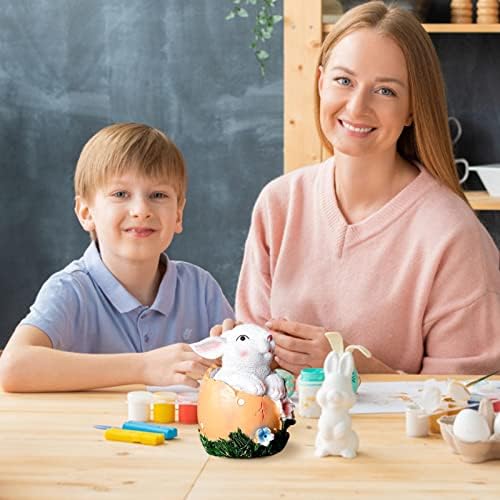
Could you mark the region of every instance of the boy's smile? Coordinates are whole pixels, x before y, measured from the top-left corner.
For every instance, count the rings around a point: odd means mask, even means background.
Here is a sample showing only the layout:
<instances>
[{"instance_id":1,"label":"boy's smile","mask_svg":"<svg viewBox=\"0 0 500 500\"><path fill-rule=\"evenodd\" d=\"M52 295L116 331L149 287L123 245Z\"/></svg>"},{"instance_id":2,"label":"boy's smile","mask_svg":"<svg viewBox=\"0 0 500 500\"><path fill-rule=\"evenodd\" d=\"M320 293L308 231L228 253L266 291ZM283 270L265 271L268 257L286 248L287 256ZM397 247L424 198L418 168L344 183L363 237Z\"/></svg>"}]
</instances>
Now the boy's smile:
<instances>
[{"instance_id":1,"label":"boy's smile","mask_svg":"<svg viewBox=\"0 0 500 500\"><path fill-rule=\"evenodd\" d=\"M168 248L175 234L182 232L182 218L184 203L179 206L176 192L172 186L162 180L149 179L132 173L125 174L111 178L106 184L97 190L91 203L77 198L77 210L81 223L87 231L95 230L102 258L109 269L113 272L123 270L128 266L157 266L160 254Z\"/></svg>"}]
</instances>

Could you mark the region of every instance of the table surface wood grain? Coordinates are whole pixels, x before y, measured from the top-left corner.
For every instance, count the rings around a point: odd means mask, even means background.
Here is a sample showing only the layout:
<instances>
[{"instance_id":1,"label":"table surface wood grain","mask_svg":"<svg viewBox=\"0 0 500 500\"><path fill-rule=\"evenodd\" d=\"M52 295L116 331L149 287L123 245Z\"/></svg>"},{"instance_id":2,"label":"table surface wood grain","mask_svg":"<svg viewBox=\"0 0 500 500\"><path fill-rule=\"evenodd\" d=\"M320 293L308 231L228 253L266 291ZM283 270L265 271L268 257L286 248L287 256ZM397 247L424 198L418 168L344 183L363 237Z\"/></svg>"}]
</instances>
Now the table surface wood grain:
<instances>
[{"instance_id":1,"label":"table surface wood grain","mask_svg":"<svg viewBox=\"0 0 500 500\"><path fill-rule=\"evenodd\" d=\"M338 457L314 458L314 448L317 420L299 418L296 425L290 428L291 438L283 452L271 457L248 460L227 459L208 456L200 444L196 426L177 425L180 437L161 446L152 447L104 440L102 431L92 428L96 424L121 425L127 414L125 395L131 387L85 392L38 394L0 394L0 499L73 499L78 498L135 499L286 498L300 499L337 498L478 498L500 498L500 460L468 465L452 452L438 435L418 439L405 437L404 414L353 416L353 425L360 438L359 454L353 461ZM417 380L416 376L364 376L364 380Z\"/></svg>"}]
</instances>

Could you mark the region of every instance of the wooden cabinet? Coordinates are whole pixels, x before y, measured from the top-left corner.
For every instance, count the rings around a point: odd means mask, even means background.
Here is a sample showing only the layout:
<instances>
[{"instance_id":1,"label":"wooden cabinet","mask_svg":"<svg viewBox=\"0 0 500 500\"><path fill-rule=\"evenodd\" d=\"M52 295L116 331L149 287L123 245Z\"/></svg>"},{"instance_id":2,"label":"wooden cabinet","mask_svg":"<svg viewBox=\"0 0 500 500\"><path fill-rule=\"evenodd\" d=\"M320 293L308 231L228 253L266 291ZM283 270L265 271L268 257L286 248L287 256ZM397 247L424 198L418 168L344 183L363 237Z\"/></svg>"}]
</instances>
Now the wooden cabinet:
<instances>
[{"instance_id":1,"label":"wooden cabinet","mask_svg":"<svg viewBox=\"0 0 500 500\"><path fill-rule=\"evenodd\" d=\"M322 22L322 0L299 1L295 0L284 0L284 7L284 171L288 172L302 166L319 162L327 156L327 152L323 150L315 125L314 110L314 73L323 38L334 25ZM479 25L475 24L423 24L424 28L430 33L500 33L500 24ZM484 190L466 193L473 208L477 210L500 210L500 198L490 197Z\"/></svg>"}]
</instances>

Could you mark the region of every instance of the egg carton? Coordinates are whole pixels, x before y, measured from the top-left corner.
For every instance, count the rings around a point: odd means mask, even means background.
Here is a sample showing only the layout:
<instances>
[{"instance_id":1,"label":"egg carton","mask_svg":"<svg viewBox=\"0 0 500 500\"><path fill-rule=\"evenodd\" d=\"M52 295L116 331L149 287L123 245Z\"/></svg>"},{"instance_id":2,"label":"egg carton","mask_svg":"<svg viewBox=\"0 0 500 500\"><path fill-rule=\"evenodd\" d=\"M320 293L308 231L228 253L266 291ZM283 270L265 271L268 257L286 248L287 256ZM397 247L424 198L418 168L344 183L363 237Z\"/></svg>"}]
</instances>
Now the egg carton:
<instances>
[{"instance_id":1,"label":"egg carton","mask_svg":"<svg viewBox=\"0 0 500 500\"><path fill-rule=\"evenodd\" d=\"M438 419L442 437L446 443L450 446L454 453L459 454L464 462L471 463L480 463L489 460L500 459L500 434L493 434L488 440L471 443L462 441L453 434L453 424L456 416L443 416Z\"/></svg>"}]
</instances>

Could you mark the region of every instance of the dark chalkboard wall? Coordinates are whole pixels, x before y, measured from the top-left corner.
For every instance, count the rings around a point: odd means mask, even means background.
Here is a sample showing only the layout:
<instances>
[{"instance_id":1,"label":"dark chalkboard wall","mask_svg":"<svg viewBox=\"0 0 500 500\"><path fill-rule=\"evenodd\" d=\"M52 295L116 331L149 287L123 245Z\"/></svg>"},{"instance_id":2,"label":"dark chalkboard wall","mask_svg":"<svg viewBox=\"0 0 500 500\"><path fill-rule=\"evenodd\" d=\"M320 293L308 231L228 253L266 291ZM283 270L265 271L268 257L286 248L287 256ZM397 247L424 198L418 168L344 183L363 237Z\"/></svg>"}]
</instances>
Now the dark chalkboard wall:
<instances>
[{"instance_id":1,"label":"dark chalkboard wall","mask_svg":"<svg viewBox=\"0 0 500 500\"><path fill-rule=\"evenodd\" d=\"M140 121L161 128L180 146L187 160L190 178L184 233L176 238L169 252L172 258L187 260L205 267L217 278L232 302L253 202L263 185L282 172L283 125L282 32L280 24L270 45L271 61L263 80L250 50L251 24L242 20L224 21L231 2L219 0L0 0L0 153L0 238L0 347L4 345L19 319L25 315L44 279L82 254L89 241L73 214L72 174L80 151L87 139L103 126L118 121ZM440 35L435 38L450 89L450 110L464 122L464 134L460 153L474 162L500 161L500 98L498 88L500 77L500 35ZM482 216L492 234L500 242L500 218L493 212Z\"/></svg>"}]
</instances>

